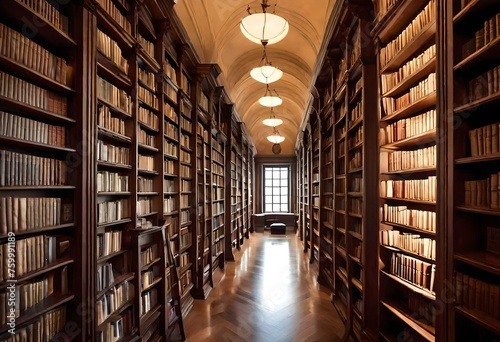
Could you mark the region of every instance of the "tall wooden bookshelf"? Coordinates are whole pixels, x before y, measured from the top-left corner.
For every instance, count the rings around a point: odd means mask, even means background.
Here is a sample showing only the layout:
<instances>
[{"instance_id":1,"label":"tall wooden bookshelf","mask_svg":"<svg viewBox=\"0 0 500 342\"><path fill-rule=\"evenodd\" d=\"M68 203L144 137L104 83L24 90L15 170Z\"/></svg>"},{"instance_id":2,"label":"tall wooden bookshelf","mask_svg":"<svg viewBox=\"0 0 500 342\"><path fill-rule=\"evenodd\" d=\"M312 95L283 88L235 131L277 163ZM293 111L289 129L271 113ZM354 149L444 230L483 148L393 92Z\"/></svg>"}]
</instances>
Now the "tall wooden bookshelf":
<instances>
[{"instance_id":1,"label":"tall wooden bookshelf","mask_svg":"<svg viewBox=\"0 0 500 342\"><path fill-rule=\"evenodd\" d=\"M302 157L303 162L302 166L303 174L303 198L302 196L303 212L302 227L304 247L304 252L308 252L311 247L311 228L310 224L311 192L311 162L311 141L310 134L311 130L309 125L304 132L303 141Z\"/></svg>"},{"instance_id":2,"label":"tall wooden bookshelf","mask_svg":"<svg viewBox=\"0 0 500 342\"><path fill-rule=\"evenodd\" d=\"M304 237L303 220L303 164L303 151L302 140L299 135L297 145L295 151L297 162L297 186L296 201L298 216L297 224L298 230L298 234L301 241L303 241Z\"/></svg>"},{"instance_id":3,"label":"tall wooden bookshelf","mask_svg":"<svg viewBox=\"0 0 500 342\"><path fill-rule=\"evenodd\" d=\"M333 129L334 125L334 119L332 95L333 91L333 82L332 68L327 59L323 71L317 82L320 93L319 105L321 124L321 172L320 195L321 214L320 217L320 240L319 269L318 282L333 291L334 286L334 256L333 252L334 246L334 201L335 197L334 188L334 152L335 150Z\"/></svg>"},{"instance_id":4,"label":"tall wooden bookshelf","mask_svg":"<svg viewBox=\"0 0 500 342\"><path fill-rule=\"evenodd\" d=\"M381 106L380 115L380 202L381 206L380 243L380 317L387 317L380 321L380 336L391 341L403 335L416 340L438 340L435 311L427 309L434 307L440 284L436 281L436 274L443 271L438 251L445 246L439 244L440 226L436 224L437 185L436 104L436 55L437 47L436 34L436 0L398 3L391 8L375 30L380 43L379 64ZM412 239L412 244L408 244L408 239Z\"/></svg>"},{"instance_id":5,"label":"tall wooden bookshelf","mask_svg":"<svg viewBox=\"0 0 500 342\"><path fill-rule=\"evenodd\" d=\"M224 259L225 247L225 218L226 212L225 201L225 148L227 140L225 135L218 127L217 123L212 129L212 212L213 216L212 237L212 277L215 279L219 269L223 269L225 261Z\"/></svg>"},{"instance_id":6,"label":"tall wooden bookshelf","mask_svg":"<svg viewBox=\"0 0 500 342\"><path fill-rule=\"evenodd\" d=\"M86 21L85 15L71 4L55 7L47 3L35 6L28 2L11 1L0 4L3 12L1 21L2 40L0 107L2 119L0 160L2 165L0 187L1 227L0 238L3 266L0 281L0 303L3 311L0 333L2 340L14 341L15 336L8 333L8 322L15 321L15 333L26 340L35 339L34 328L51 338L65 328L67 322L76 322L79 329L84 328L84 321L70 310L84 298L85 286L72 276L81 272L87 264L78 257L78 250L85 247L83 226L88 223L83 211L73 204L84 199L82 184L88 164L76 159L79 140L89 138L83 128L88 123L80 114L87 106L76 92L87 88L82 82L84 60L77 57L77 46L82 44L82 35L76 33L76 27ZM22 35L28 28L21 18L31 18L41 25L38 31ZM14 280L18 303L9 305L8 294ZM22 57L29 54L33 57L30 61ZM15 316L6 314L15 309ZM16 257L10 257L7 253L14 253ZM6 43L18 41L16 45Z\"/></svg>"},{"instance_id":7,"label":"tall wooden bookshelf","mask_svg":"<svg viewBox=\"0 0 500 342\"><path fill-rule=\"evenodd\" d=\"M447 2L440 13L446 15L443 25L447 30L439 28L438 36L452 44L453 49L437 50L444 55L442 65L443 78L453 87L439 88L443 93L442 105L447 109L442 121L448 148L446 163L450 168L443 175L451 185L446 192L448 212L446 218L448 225L447 234L451 252L446 272L447 286L454 288L454 302L447 302L449 323L448 340L462 339L495 340L500 336L499 282L500 278L499 235L499 166L500 154L498 133L499 125L498 106L500 102L500 89L498 76L500 49L500 4L495 1L457 1Z\"/></svg>"},{"instance_id":8,"label":"tall wooden bookshelf","mask_svg":"<svg viewBox=\"0 0 500 342\"><path fill-rule=\"evenodd\" d=\"M324 61L316 84L317 96L309 122L311 130L311 159L303 158L303 164L311 162L311 230L311 249L318 247L319 259L319 283L332 290L332 301L345 325L344 338L352 337L356 340L375 340L378 333L378 265L377 261L378 251L377 241L379 233L375 224L379 210L373 204L378 202L378 148L376 143L378 132L378 119L374 110L377 104L376 82L377 78L374 49L371 40L370 23L371 3L352 5L347 2L339 2L334 9L333 17L337 25L328 44L327 56Z\"/></svg>"}]
</instances>

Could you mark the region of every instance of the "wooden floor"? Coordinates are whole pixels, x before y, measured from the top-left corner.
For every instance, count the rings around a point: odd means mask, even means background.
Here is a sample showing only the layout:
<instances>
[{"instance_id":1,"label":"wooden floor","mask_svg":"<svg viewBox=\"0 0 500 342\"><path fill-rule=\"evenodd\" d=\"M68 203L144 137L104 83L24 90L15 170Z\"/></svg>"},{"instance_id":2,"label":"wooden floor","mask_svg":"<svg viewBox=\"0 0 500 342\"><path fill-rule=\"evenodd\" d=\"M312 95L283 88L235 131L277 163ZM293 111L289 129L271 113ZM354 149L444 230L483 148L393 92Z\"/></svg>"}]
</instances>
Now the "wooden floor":
<instances>
[{"instance_id":1,"label":"wooden floor","mask_svg":"<svg viewBox=\"0 0 500 342\"><path fill-rule=\"evenodd\" d=\"M241 250L236 253L236 262L226 263L225 275L210 294L207 300L195 300L194 307L184 321L187 342L210 341L226 341L237 342L241 341L262 342L317 341L340 341L344 329L342 322L329 299L330 292L319 286L316 281L316 274L313 266L311 269L303 250L302 244L294 234L280 235L272 235L265 233L252 233L250 240L246 240Z\"/></svg>"}]
</instances>

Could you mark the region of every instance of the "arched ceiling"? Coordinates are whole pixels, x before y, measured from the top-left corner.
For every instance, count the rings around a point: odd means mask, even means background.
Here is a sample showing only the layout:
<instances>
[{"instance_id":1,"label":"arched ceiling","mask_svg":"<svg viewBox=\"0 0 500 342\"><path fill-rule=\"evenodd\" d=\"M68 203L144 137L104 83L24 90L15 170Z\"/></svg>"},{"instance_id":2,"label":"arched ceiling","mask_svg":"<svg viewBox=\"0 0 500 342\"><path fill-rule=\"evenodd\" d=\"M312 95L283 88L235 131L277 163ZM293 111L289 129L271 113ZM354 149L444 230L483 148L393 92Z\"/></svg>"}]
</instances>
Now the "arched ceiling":
<instances>
[{"instance_id":1,"label":"arched ceiling","mask_svg":"<svg viewBox=\"0 0 500 342\"><path fill-rule=\"evenodd\" d=\"M257 100L265 94L266 86L252 79L249 74L251 69L258 66L263 54L263 47L248 40L244 37L239 28L240 20L248 15L246 10L249 4L252 12L261 12L261 0L178 0L174 8L184 27L202 63L217 63L222 71L218 79L225 88L231 100L236 106L236 112L245 125L259 155L270 155L272 144L265 138L272 133L272 128L263 125L262 120L270 116L270 109L260 105ZM276 116L285 122L277 128L285 140L281 145L283 155L293 155L299 129L311 98L311 88L315 78L314 72L324 35L335 0L321 0L312 2L301 0L269 0L271 13L277 1L276 13L288 20L290 27L288 35L281 41L266 48L269 61L283 71L283 77L270 85L270 89L274 89L283 100L283 105L274 108Z\"/></svg>"}]
</instances>

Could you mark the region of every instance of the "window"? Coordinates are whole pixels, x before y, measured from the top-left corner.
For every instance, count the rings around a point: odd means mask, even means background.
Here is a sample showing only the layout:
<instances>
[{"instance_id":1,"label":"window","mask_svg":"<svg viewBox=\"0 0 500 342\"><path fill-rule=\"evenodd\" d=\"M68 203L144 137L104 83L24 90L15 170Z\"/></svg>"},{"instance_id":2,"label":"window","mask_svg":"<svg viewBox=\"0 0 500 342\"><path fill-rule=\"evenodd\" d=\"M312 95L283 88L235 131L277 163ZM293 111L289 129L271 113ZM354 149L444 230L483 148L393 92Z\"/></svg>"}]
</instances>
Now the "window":
<instances>
[{"instance_id":1,"label":"window","mask_svg":"<svg viewBox=\"0 0 500 342\"><path fill-rule=\"evenodd\" d=\"M289 190L290 188L290 166L264 166L264 212L268 213L279 212L289 212L290 194Z\"/></svg>"}]
</instances>

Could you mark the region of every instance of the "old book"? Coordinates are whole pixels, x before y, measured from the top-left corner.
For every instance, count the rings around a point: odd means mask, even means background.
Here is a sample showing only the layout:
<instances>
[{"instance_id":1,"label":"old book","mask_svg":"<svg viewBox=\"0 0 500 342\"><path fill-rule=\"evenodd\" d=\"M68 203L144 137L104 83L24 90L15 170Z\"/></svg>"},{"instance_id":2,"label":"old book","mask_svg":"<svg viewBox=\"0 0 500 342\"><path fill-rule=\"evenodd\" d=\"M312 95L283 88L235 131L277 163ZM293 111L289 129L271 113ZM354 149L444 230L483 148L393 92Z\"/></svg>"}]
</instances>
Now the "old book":
<instances>
[{"instance_id":1,"label":"old book","mask_svg":"<svg viewBox=\"0 0 500 342\"><path fill-rule=\"evenodd\" d=\"M499 137L500 139L499 132L499 123L494 123L496 124L491 125L491 132L492 148L491 153L495 154L500 152L499 145Z\"/></svg>"},{"instance_id":2,"label":"old book","mask_svg":"<svg viewBox=\"0 0 500 342\"><path fill-rule=\"evenodd\" d=\"M499 185L498 181L499 181L497 172L491 175L491 180L490 191L491 195L490 198L491 208L494 209L498 209L499 207L498 187Z\"/></svg>"},{"instance_id":3,"label":"old book","mask_svg":"<svg viewBox=\"0 0 500 342\"><path fill-rule=\"evenodd\" d=\"M479 154L478 141L477 130L475 129L469 131L470 146L471 150L471 156L473 157L477 157Z\"/></svg>"},{"instance_id":4,"label":"old book","mask_svg":"<svg viewBox=\"0 0 500 342\"><path fill-rule=\"evenodd\" d=\"M485 154L487 154L488 155L492 153L492 126L490 125L486 125L488 126L483 127L483 134L485 135L484 142L485 147L484 150Z\"/></svg>"}]
</instances>

